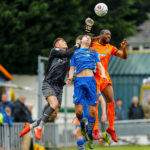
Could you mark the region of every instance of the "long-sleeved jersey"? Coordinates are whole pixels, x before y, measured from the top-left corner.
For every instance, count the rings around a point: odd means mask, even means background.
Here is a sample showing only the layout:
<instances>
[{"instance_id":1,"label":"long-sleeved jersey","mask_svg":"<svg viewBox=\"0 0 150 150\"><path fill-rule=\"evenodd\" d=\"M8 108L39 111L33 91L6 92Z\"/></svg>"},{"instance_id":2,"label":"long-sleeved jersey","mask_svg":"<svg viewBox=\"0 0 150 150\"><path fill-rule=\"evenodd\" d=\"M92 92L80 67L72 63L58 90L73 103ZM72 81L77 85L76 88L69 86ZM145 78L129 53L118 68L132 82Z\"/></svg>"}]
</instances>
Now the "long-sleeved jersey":
<instances>
[{"instance_id":1,"label":"long-sleeved jersey","mask_svg":"<svg viewBox=\"0 0 150 150\"><path fill-rule=\"evenodd\" d=\"M44 81L48 82L49 83L56 83L62 85L64 85L64 80L67 73L69 69L69 66L70 58L74 52L77 48L75 45L74 47L65 51L66 50L60 50L59 48L55 48L51 49L50 56L49 54L48 64L45 77Z\"/></svg>"}]
</instances>

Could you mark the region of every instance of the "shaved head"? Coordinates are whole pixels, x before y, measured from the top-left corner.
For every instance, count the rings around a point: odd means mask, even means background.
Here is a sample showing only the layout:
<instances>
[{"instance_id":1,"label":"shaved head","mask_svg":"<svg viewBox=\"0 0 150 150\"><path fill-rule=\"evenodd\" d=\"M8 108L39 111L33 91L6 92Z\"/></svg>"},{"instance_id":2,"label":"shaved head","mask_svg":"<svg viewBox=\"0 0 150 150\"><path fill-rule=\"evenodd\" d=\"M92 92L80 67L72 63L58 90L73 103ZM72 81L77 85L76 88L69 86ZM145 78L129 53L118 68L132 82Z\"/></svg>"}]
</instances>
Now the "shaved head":
<instances>
[{"instance_id":1,"label":"shaved head","mask_svg":"<svg viewBox=\"0 0 150 150\"><path fill-rule=\"evenodd\" d=\"M100 35L102 35L107 32L111 33L112 32L108 29L104 29L100 31Z\"/></svg>"}]
</instances>

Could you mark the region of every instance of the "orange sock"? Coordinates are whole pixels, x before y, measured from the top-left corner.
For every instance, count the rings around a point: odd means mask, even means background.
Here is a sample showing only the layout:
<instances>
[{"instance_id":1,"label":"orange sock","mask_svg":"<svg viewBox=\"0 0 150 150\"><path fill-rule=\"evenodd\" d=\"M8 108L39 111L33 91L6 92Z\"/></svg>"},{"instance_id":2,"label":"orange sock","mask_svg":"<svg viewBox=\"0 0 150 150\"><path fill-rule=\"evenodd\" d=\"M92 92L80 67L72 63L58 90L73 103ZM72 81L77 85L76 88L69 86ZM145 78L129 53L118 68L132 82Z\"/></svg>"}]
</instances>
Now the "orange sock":
<instances>
[{"instance_id":1,"label":"orange sock","mask_svg":"<svg viewBox=\"0 0 150 150\"><path fill-rule=\"evenodd\" d=\"M98 116L98 111L99 101L97 101L96 112L96 118L93 130L98 130L99 119Z\"/></svg>"},{"instance_id":2,"label":"orange sock","mask_svg":"<svg viewBox=\"0 0 150 150\"><path fill-rule=\"evenodd\" d=\"M109 128L112 130L114 130L114 126L115 116L115 102L109 102L111 103L106 103L108 104L107 111L108 118L109 124Z\"/></svg>"}]
</instances>

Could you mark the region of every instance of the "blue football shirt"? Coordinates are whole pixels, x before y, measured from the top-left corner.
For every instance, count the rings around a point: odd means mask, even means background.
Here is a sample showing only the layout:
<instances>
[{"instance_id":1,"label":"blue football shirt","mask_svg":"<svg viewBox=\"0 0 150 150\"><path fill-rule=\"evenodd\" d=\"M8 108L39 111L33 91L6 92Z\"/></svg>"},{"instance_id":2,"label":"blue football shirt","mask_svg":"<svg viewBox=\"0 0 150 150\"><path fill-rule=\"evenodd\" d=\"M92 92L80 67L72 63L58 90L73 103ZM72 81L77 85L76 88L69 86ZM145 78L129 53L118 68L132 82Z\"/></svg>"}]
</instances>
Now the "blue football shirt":
<instances>
[{"instance_id":1,"label":"blue football shirt","mask_svg":"<svg viewBox=\"0 0 150 150\"><path fill-rule=\"evenodd\" d=\"M96 63L99 62L100 62L100 60L98 56L98 53L96 52L92 53L94 52L91 52L91 50L87 48L82 48L84 49L77 49L74 53L71 58L71 61L70 66L75 66L75 75L79 73L80 72L85 69L89 69L94 70L96 67Z\"/></svg>"}]
</instances>

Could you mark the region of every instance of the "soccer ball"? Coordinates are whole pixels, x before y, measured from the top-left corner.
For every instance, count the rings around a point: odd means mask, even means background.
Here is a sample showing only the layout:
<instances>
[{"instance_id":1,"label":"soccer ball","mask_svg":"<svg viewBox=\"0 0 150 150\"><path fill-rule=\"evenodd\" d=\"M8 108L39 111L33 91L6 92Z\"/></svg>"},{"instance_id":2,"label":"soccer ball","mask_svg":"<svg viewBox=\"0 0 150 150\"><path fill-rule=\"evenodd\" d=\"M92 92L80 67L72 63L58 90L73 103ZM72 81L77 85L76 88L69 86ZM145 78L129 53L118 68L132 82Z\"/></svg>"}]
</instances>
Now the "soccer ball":
<instances>
[{"instance_id":1,"label":"soccer ball","mask_svg":"<svg viewBox=\"0 0 150 150\"><path fill-rule=\"evenodd\" d=\"M106 4L102 3L98 3L98 5L97 3L94 9L94 13L95 12L97 16L105 16L107 14L108 10L108 8Z\"/></svg>"}]
</instances>

